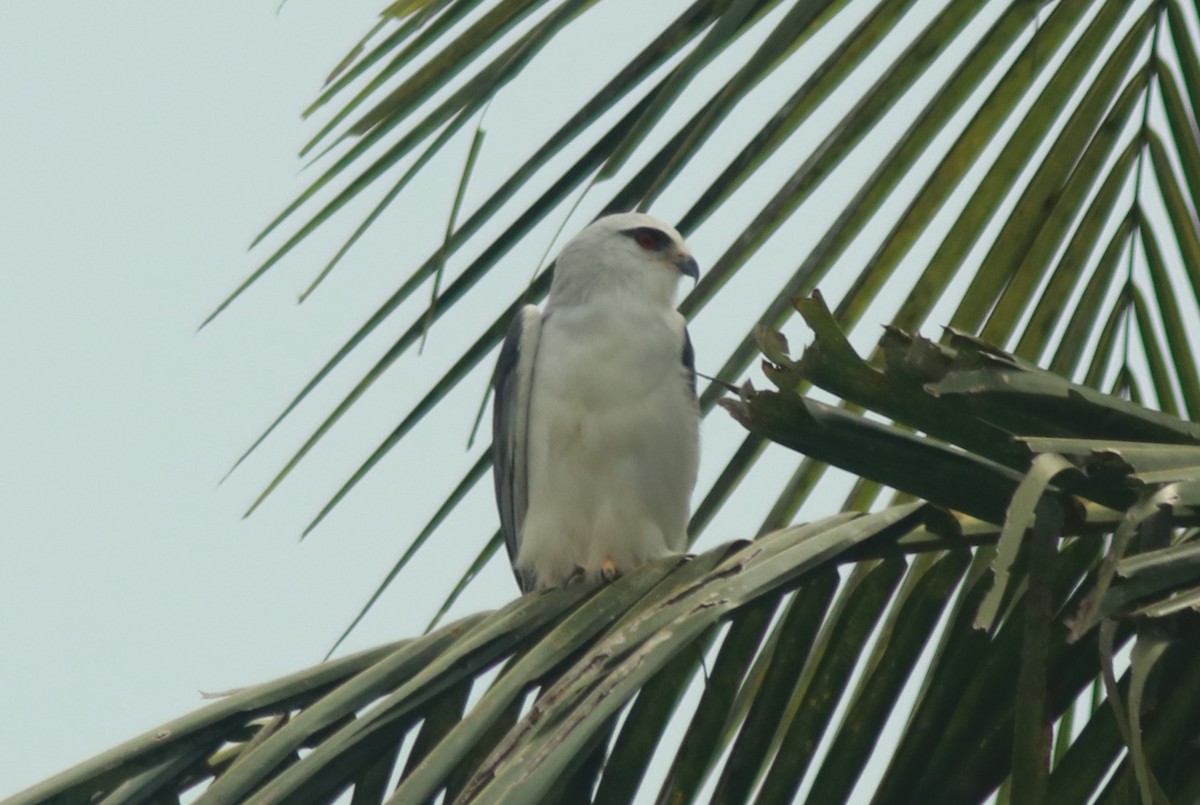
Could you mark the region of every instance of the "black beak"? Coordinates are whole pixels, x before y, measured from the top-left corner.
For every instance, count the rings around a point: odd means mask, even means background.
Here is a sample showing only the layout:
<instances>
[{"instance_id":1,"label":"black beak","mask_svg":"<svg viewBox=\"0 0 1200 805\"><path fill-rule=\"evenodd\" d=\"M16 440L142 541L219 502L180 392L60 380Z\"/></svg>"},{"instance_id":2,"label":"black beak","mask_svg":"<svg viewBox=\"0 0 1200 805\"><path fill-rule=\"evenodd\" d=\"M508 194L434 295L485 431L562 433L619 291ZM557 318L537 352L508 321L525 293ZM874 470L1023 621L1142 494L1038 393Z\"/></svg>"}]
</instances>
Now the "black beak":
<instances>
[{"instance_id":1,"label":"black beak","mask_svg":"<svg viewBox=\"0 0 1200 805\"><path fill-rule=\"evenodd\" d=\"M674 263L676 267L683 275L691 278L695 281L698 281L699 273L699 269L698 264L692 256L688 255L679 258Z\"/></svg>"}]
</instances>

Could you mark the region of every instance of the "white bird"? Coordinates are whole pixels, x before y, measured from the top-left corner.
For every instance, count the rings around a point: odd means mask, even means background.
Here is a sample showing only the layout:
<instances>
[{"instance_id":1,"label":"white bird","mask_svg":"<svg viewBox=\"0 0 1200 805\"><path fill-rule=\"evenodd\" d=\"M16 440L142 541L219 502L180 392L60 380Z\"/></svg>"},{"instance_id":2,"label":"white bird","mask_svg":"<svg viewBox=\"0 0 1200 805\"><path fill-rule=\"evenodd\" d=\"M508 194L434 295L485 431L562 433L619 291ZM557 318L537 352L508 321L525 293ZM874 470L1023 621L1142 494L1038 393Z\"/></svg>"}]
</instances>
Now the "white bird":
<instances>
[{"instance_id":1,"label":"white bird","mask_svg":"<svg viewBox=\"0 0 1200 805\"><path fill-rule=\"evenodd\" d=\"M692 348L684 320L674 303L680 276L698 277L698 266L676 229L647 214L627 213L601 217L568 242L557 259L545 310L528 304L514 317L494 373L493 468L502 533L521 590L559 586L575 578L614 577L659 556L685 551L691 493L696 481L699 453L699 419Z\"/></svg>"}]
</instances>

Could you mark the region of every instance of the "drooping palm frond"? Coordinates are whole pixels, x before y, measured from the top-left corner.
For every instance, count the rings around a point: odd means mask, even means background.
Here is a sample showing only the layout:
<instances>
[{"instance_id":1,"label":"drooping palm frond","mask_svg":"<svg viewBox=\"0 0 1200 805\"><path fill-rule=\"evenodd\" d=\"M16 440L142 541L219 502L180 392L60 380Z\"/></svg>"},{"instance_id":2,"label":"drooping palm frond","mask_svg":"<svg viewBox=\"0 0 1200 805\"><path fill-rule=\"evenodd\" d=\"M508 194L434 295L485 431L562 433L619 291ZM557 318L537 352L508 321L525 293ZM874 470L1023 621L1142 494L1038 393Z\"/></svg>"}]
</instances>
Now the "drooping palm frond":
<instances>
[{"instance_id":1,"label":"drooping palm frond","mask_svg":"<svg viewBox=\"0 0 1200 805\"><path fill-rule=\"evenodd\" d=\"M943 346L893 332L881 344L886 370L873 369L850 350L821 304L801 306L821 337L799 362L770 348L772 392L749 392L728 407L756 433L851 469L874 468L877 480L939 500L840 515L710 550L689 560L665 559L599 588L582 584L527 595L496 612L472 616L421 637L331 662L272 683L247 688L112 750L17 797L15 801L157 801L197 788L200 802L325 802L351 791L355 802L423 802L442 794L454 802L629 802L636 794L668 802L827 802L978 802L1005 785L1013 802L1190 802L1200 789L1194 729L1200 718L1196 603L1199 596L1200 427L1069 382L964 335ZM877 400L907 426L934 423L926 437L803 397L797 386L828 381L864 405ZM707 652L713 659L698 703L680 702ZM1130 642L1129 669L1118 677L1113 656ZM674 738L662 737L671 718L679 721ZM1015 426L1021 441L997 437ZM1108 702L1088 697L1102 685Z\"/></svg>"},{"instance_id":2,"label":"drooping palm frond","mask_svg":"<svg viewBox=\"0 0 1200 805\"><path fill-rule=\"evenodd\" d=\"M980 801L987 792L973 787L991 762L1009 771L1012 802L1188 802L1200 792L1200 781L1176 764L1194 762L1188 751L1167 759L1195 728L1184 726L1200 716L1200 699L1190 692L1172 700L1188 713L1153 713L1144 685L1164 656L1180 657L1183 643L1197 638L1200 566L1191 506L1199 499L1200 426L1067 381L962 333L950 331L946 346L891 331L880 344L882 372L854 355L819 296L796 304L818 337L799 362L790 360L778 336L764 339L770 361L767 372L778 392L745 392L743 401L726 404L752 431L911 493L918 494L993 523L1004 520L993 552L976 551L977 569L989 568L992 582L972 588L977 661L1002 663L1009 678L986 674L986 696L999 695L1011 708L1011 755L989 754L969 705L981 675L955 680L935 658L874 801L901 801L881 795L897 777L922 790L929 801ZM1076 719L1054 677L1052 657L1090 635L1098 636L1098 665L1089 684L1105 686L1108 711L1089 705L1082 734L1075 739ZM1117 515L1106 555L1092 563L1069 608L1055 591L1068 549L1060 538L1106 515ZM1103 793L1091 773L1064 762L1071 752L1095 750L1086 737L1100 718L1131 752ZM810 383L929 434L919 438L879 425L867 439L854 433L863 426L852 416L799 395ZM906 769L904 765L958 740L974 746L931 774L928 768ZM1114 646L1133 636L1127 690L1117 688ZM1151 761L1143 719L1149 714L1158 723L1172 723L1173 738L1155 740L1158 755ZM1021 632L1019 654L999 658L999 625ZM807 802L844 801L845 789L818 797L819 774ZM926 729L953 713L949 729L939 737L919 730L924 716ZM1057 750L1050 751L1051 726L1058 720ZM942 633L938 656L954 633Z\"/></svg>"}]
</instances>

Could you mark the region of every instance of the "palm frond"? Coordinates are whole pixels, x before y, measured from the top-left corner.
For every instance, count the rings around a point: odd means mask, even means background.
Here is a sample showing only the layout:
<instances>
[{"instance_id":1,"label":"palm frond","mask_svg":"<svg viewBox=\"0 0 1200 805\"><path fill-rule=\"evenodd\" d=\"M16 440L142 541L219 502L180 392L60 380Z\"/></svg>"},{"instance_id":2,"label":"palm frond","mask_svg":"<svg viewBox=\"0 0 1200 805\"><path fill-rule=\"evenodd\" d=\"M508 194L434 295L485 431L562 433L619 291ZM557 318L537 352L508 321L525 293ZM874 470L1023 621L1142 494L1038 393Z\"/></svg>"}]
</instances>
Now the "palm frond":
<instances>
[{"instance_id":1,"label":"palm frond","mask_svg":"<svg viewBox=\"0 0 1200 805\"><path fill-rule=\"evenodd\" d=\"M133 791L150 798L204 786L199 801L324 801L352 788L359 801L423 801L452 790L456 802L627 800L644 785L658 786L661 799L695 801L704 786L717 801L845 801L864 788L878 802L983 800L1011 777L1010 795L1042 797L1068 790L1087 798L1174 797L1197 786L1193 745L1181 737L1200 709L1194 604L1200 589L1200 430L1194 425L1070 383L976 339L958 335L948 346L891 333L883 346L889 369L876 378L903 387L939 420L974 416L980 430L1023 422L1026 473L979 456L975 472L1006 486L1010 503L982 520L955 513L977 504L979 493L948 483L942 507L915 502L793 526L691 557L663 559L605 586L581 584L526 595L495 613L480 614L417 638L244 690L104 754L15 798L20 803ZM956 476L961 470L942 462L962 446L843 412L831 427L795 389L796 379L840 360L861 374L862 360L819 341L794 362L772 345L774 391L749 392L733 408L750 429L775 440L821 444L833 463L858 462L860 429L897 431L907 438L875 442L881 468L909 460L911 479L887 482L910 491L926 482L911 460L914 440L929 445L923 457ZM690 715L676 710L705 653L719 645L701 700ZM1051 755L1050 729L1066 717L1084 726ZM677 750L659 740L672 714L690 723ZM1102 679L1109 702L1082 714L1075 703ZM1118 681L1113 656L1129 643L1133 661ZM819 324L829 311L809 303L806 314ZM883 750L891 763L864 777ZM906 706L900 696L921 682Z\"/></svg>"}]
</instances>

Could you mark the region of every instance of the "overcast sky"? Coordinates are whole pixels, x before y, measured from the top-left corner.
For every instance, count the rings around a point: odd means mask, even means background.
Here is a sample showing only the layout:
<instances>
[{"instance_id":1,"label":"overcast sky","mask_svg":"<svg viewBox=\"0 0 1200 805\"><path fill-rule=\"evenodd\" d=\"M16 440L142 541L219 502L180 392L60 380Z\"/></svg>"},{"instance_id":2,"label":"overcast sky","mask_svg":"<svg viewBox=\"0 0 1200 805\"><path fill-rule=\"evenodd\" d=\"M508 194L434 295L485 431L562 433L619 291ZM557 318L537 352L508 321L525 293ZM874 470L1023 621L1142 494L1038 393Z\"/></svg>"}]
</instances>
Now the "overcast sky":
<instances>
[{"instance_id":1,"label":"overcast sky","mask_svg":"<svg viewBox=\"0 0 1200 805\"><path fill-rule=\"evenodd\" d=\"M298 309L295 295L318 265L315 259L259 292L199 335L195 326L255 263L245 249L254 233L303 187L295 152L313 130L298 119L330 69L369 26L381 4L375 0L290 3L279 15L271 2L67 4L9 0L0 6L0 267L0 360L4 386L0 431L0 496L5 531L0 569L0 747L0 798L202 703L198 690L217 690L269 678L317 662L400 550L395 501L386 519L361 512L297 547L299 529L347 465L317 480L302 474L257 516L242 523L240 513L302 435L300 427L219 489L216 481L364 312L353 285ZM394 621L357 645L411 633L427 611L399 624ZM372 303L395 276L357 282ZM440 205L427 222L444 227ZM362 445L351 444L347 458L362 458Z\"/></svg>"}]
</instances>

